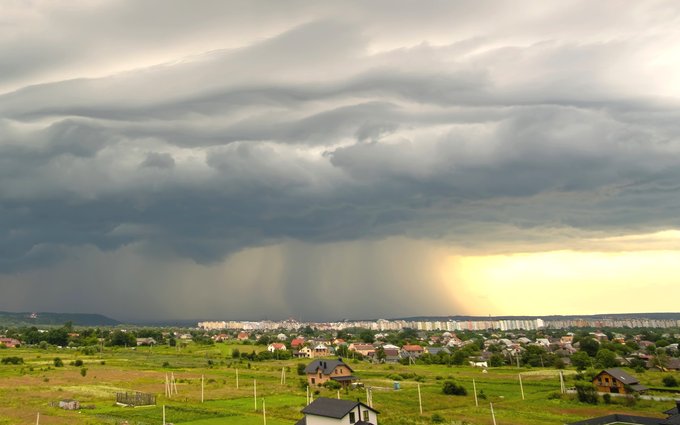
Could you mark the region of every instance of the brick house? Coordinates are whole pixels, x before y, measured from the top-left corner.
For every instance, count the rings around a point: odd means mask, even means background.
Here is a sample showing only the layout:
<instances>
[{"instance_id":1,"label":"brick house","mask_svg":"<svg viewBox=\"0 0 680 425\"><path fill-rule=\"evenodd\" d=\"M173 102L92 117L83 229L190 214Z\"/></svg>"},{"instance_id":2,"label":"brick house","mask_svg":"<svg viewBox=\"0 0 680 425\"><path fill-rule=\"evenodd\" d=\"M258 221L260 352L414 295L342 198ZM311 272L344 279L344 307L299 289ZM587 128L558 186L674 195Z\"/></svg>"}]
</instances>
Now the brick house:
<instances>
[{"instance_id":1,"label":"brick house","mask_svg":"<svg viewBox=\"0 0 680 425\"><path fill-rule=\"evenodd\" d=\"M305 369L309 386L319 385L319 386L330 380L337 381L345 387L358 379L352 375L353 369L341 360L343 359L331 360L324 360L321 359L312 361Z\"/></svg>"}]
</instances>

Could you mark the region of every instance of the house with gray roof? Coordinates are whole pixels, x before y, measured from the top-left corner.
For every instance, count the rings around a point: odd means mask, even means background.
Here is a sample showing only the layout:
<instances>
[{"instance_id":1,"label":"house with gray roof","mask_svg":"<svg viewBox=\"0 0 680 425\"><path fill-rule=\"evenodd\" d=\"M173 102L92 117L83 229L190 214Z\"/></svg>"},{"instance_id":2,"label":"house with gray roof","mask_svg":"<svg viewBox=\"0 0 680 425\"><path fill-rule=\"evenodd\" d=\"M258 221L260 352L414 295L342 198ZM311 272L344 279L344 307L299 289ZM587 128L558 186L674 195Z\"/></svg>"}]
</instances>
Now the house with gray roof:
<instances>
[{"instance_id":1,"label":"house with gray roof","mask_svg":"<svg viewBox=\"0 0 680 425\"><path fill-rule=\"evenodd\" d=\"M352 375L353 370L350 366L343 362L340 357L336 360L316 359L306 366L305 371L309 386L322 385L328 381L333 380L340 383L345 387L358 379Z\"/></svg>"},{"instance_id":2,"label":"house with gray roof","mask_svg":"<svg viewBox=\"0 0 680 425\"><path fill-rule=\"evenodd\" d=\"M359 401L346 400L326 398L321 397L315 400L304 408L301 412L305 414L305 417L296 422L296 425L332 425L336 424L373 425L378 425L377 416L379 412L367 405Z\"/></svg>"},{"instance_id":3,"label":"house with gray roof","mask_svg":"<svg viewBox=\"0 0 680 425\"><path fill-rule=\"evenodd\" d=\"M598 392L609 393L627 394L646 391L648 388L640 384L637 378L636 378L619 368L611 368L602 371L594 377L592 382L595 386Z\"/></svg>"}]
</instances>

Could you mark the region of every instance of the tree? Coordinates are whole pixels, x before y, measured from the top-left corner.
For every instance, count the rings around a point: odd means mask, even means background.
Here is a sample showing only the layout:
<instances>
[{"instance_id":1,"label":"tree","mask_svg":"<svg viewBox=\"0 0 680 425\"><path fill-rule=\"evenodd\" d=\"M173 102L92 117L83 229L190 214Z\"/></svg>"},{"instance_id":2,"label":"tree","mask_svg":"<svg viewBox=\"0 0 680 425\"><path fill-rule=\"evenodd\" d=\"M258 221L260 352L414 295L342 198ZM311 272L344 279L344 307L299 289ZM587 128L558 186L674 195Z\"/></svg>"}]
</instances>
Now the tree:
<instances>
[{"instance_id":1,"label":"tree","mask_svg":"<svg viewBox=\"0 0 680 425\"><path fill-rule=\"evenodd\" d=\"M135 336L131 333L124 332L121 330L116 330L111 334L110 345L113 346L136 346L136 340Z\"/></svg>"},{"instance_id":2,"label":"tree","mask_svg":"<svg viewBox=\"0 0 680 425\"><path fill-rule=\"evenodd\" d=\"M618 366L618 362L616 358L616 354L612 351L608 349L602 349L597 352L596 358L596 362L599 368L609 368Z\"/></svg>"},{"instance_id":3,"label":"tree","mask_svg":"<svg viewBox=\"0 0 680 425\"><path fill-rule=\"evenodd\" d=\"M678 382L674 376L672 375L667 375L663 377L662 381L665 387L676 387L678 386Z\"/></svg>"},{"instance_id":4,"label":"tree","mask_svg":"<svg viewBox=\"0 0 680 425\"><path fill-rule=\"evenodd\" d=\"M303 363L298 363L297 366L297 374L301 376L305 375L305 371L306 365Z\"/></svg>"},{"instance_id":5,"label":"tree","mask_svg":"<svg viewBox=\"0 0 680 425\"><path fill-rule=\"evenodd\" d=\"M386 354L383 347L381 346L376 349L376 358L380 364L381 363L386 359Z\"/></svg>"},{"instance_id":6,"label":"tree","mask_svg":"<svg viewBox=\"0 0 680 425\"><path fill-rule=\"evenodd\" d=\"M63 367L64 365L62 359L58 357L56 357L53 359L53 363L55 367Z\"/></svg>"},{"instance_id":7,"label":"tree","mask_svg":"<svg viewBox=\"0 0 680 425\"><path fill-rule=\"evenodd\" d=\"M368 343L373 343L375 339L374 336L373 332L369 330L363 330L359 335L359 337L363 342Z\"/></svg>"},{"instance_id":8,"label":"tree","mask_svg":"<svg viewBox=\"0 0 680 425\"><path fill-rule=\"evenodd\" d=\"M598 341L592 338L585 338L580 341L580 350L585 352L591 357L595 357L600 348L600 345Z\"/></svg>"},{"instance_id":9,"label":"tree","mask_svg":"<svg viewBox=\"0 0 680 425\"><path fill-rule=\"evenodd\" d=\"M591 359L586 352L582 351L578 351L571 356L571 361L578 371L586 370L591 365Z\"/></svg>"},{"instance_id":10,"label":"tree","mask_svg":"<svg viewBox=\"0 0 680 425\"><path fill-rule=\"evenodd\" d=\"M598 398L597 392L595 386L590 382L579 381L575 384L578 400L581 402L592 404L597 404Z\"/></svg>"},{"instance_id":11,"label":"tree","mask_svg":"<svg viewBox=\"0 0 680 425\"><path fill-rule=\"evenodd\" d=\"M444 394L451 395L457 395L462 396L467 395L467 390L461 385L456 384L453 380L448 380L443 383L442 391Z\"/></svg>"},{"instance_id":12,"label":"tree","mask_svg":"<svg viewBox=\"0 0 680 425\"><path fill-rule=\"evenodd\" d=\"M504 365L505 363L505 357L502 355L497 353L492 355L489 359L489 366L494 367L499 367Z\"/></svg>"}]
</instances>

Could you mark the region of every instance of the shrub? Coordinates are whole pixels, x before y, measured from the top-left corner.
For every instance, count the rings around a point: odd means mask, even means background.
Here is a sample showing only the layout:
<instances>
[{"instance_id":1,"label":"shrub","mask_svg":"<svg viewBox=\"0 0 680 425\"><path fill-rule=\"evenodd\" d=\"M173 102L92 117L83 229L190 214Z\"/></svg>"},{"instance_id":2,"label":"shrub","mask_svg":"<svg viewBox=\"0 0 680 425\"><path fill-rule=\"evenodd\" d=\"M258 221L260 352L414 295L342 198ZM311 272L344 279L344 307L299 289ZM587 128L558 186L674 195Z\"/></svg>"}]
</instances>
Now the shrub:
<instances>
[{"instance_id":1,"label":"shrub","mask_svg":"<svg viewBox=\"0 0 680 425\"><path fill-rule=\"evenodd\" d=\"M442 416L438 413L434 413L431 417L431 422L434 423L444 423L445 421L444 417Z\"/></svg>"},{"instance_id":2,"label":"shrub","mask_svg":"<svg viewBox=\"0 0 680 425\"><path fill-rule=\"evenodd\" d=\"M81 359L77 359L76 361L75 359L74 366L78 367L82 367L83 365L83 361Z\"/></svg>"},{"instance_id":3,"label":"shrub","mask_svg":"<svg viewBox=\"0 0 680 425\"><path fill-rule=\"evenodd\" d=\"M81 368L80 373L82 377L85 377L87 374L87 368Z\"/></svg>"},{"instance_id":4,"label":"shrub","mask_svg":"<svg viewBox=\"0 0 680 425\"><path fill-rule=\"evenodd\" d=\"M164 361L166 362L163 362L162 367L167 368L168 368L170 367L170 363L168 361Z\"/></svg>"},{"instance_id":5,"label":"shrub","mask_svg":"<svg viewBox=\"0 0 680 425\"><path fill-rule=\"evenodd\" d=\"M449 395L457 395L462 396L467 395L467 390L461 385L456 384L454 381L449 380L444 382L442 389L443 393Z\"/></svg>"},{"instance_id":6,"label":"shrub","mask_svg":"<svg viewBox=\"0 0 680 425\"><path fill-rule=\"evenodd\" d=\"M678 382L676 378L672 375L667 375L663 377L662 381L664 386L667 387L676 387L678 386Z\"/></svg>"},{"instance_id":7,"label":"shrub","mask_svg":"<svg viewBox=\"0 0 680 425\"><path fill-rule=\"evenodd\" d=\"M326 388L330 390L337 390L341 388L342 387L341 384L336 381L332 380L328 380L322 385Z\"/></svg>"},{"instance_id":8,"label":"shrub","mask_svg":"<svg viewBox=\"0 0 680 425\"><path fill-rule=\"evenodd\" d=\"M3 364L12 364L16 365L24 363L23 358L14 356L10 356L12 357L4 357L0 362Z\"/></svg>"},{"instance_id":9,"label":"shrub","mask_svg":"<svg viewBox=\"0 0 680 425\"><path fill-rule=\"evenodd\" d=\"M64 365L62 359L58 357L56 357L53 359L53 363L55 367L63 367Z\"/></svg>"},{"instance_id":10,"label":"shrub","mask_svg":"<svg viewBox=\"0 0 680 425\"><path fill-rule=\"evenodd\" d=\"M611 404L611 400L612 398L610 394L608 393L604 393L602 397L605 404Z\"/></svg>"},{"instance_id":11,"label":"shrub","mask_svg":"<svg viewBox=\"0 0 680 425\"><path fill-rule=\"evenodd\" d=\"M595 386L590 382L576 382L576 385L577 397L580 402L592 404L597 404L598 400L597 392Z\"/></svg>"},{"instance_id":12,"label":"shrub","mask_svg":"<svg viewBox=\"0 0 680 425\"><path fill-rule=\"evenodd\" d=\"M483 390L479 390L477 395L478 397L478 399L485 400L487 399L487 397Z\"/></svg>"},{"instance_id":13,"label":"shrub","mask_svg":"<svg viewBox=\"0 0 680 425\"><path fill-rule=\"evenodd\" d=\"M304 375L305 375L305 371L306 365L303 363L298 363L297 366L297 374L301 376Z\"/></svg>"}]
</instances>

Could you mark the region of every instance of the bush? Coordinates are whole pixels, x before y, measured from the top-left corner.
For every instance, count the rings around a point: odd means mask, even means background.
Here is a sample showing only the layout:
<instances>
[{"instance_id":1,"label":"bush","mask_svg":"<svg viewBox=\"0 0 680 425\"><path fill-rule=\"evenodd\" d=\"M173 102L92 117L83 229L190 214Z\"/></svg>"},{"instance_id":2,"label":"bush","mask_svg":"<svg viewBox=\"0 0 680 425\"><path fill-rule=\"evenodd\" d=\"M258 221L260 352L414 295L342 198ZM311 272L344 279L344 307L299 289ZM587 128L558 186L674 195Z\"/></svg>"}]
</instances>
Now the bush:
<instances>
[{"instance_id":1,"label":"bush","mask_svg":"<svg viewBox=\"0 0 680 425\"><path fill-rule=\"evenodd\" d=\"M611 404L612 397L611 396L609 393L604 393L602 397L605 404Z\"/></svg>"},{"instance_id":2,"label":"bush","mask_svg":"<svg viewBox=\"0 0 680 425\"><path fill-rule=\"evenodd\" d=\"M678 382L676 378L672 375L667 375L663 377L662 381L664 386L667 387L676 387L678 386Z\"/></svg>"},{"instance_id":3,"label":"bush","mask_svg":"<svg viewBox=\"0 0 680 425\"><path fill-rule=\"evenodd\" d=\"M23 358L14 356L10 356L12 357L4 357L0 362L3 364L12 364L16 365L24 363Z\"/></svg>"},{"instance_id":4,"label":"bush","mask_svg":"<svg viewBox=\"0 0 680 425\"><path fill-rule=\"evenodd\" d=\"M81 368L80 373L82 377L85 377L87 374L87 368Z\"/></svg>"},{"instance_id":5,"label":"bush","mask_svg":"<svg viewBox=\"0 0 680 425\"><path fill-rule=\"evenodd\" d=\"M467 390L461 385L456 384L454 381L449 380L444 382L442 389L443 393L449 395L455 395L462 396L467 395Z\"/></svg>"},{"instance_id":6,"label":"bush","mask_svg":"<svg viewBox=\"0 0 680 425\"><path fill-rule=\"evenodd\" d=\"M438 413L434 413L431 417L431 422L434 423L444 423L445 421L444 417L442 416Z\"/></svg>"},{"instance_id":7,"label":"bush","mask_svg":"<svg viewBox=\"0 0 680 425\"><path fill-rule=\"evenodd\" d=\"M53 360L54 366L57 367L63 367L64 365L62 359L58 357L55 357Z\"/></svg>"},{"instance_id":8,"label":"bush","mask_svg":"<svg viewBox=\"0 0 680 425\"><path fill-rule=\"evenodd\" d=\"M305 371L306 365L303 363L298 363L297 366L297 374L301 376L305 375Z\"/></svg>"},{"instance_id":9,"label":"bush","mask_svg":"<svg viewBox=\"0 0 680 425\"><path fill-rule=\"evenodd\" d=\"M576 382L576 385L577 397L580 402L592 404L598 404L598 397L596 389L594 385L590 382L582 382Z\"/></svg>"},{"instance_id":10,"label":"bush","mask_svg":"<svg viewBox=\"0 0 680 425\"><path fill-rule=\"evenodd\" d=\"M341 388L342 387L341 384L336 381L332 380L328 380L322 385L326 388L330 390L337 390Z\"/></svg>"},{"instance_id":11,"label":"bush","mask_svg":"<svg viewBox=\"0 0 680 425\"><path fill-rule=\"evenodd\" d=\"M77 359L76 361L75 359L74 366L78 367L82 367L83 365L83 361L81 359Z\"/></svg>"}]
</instances>

